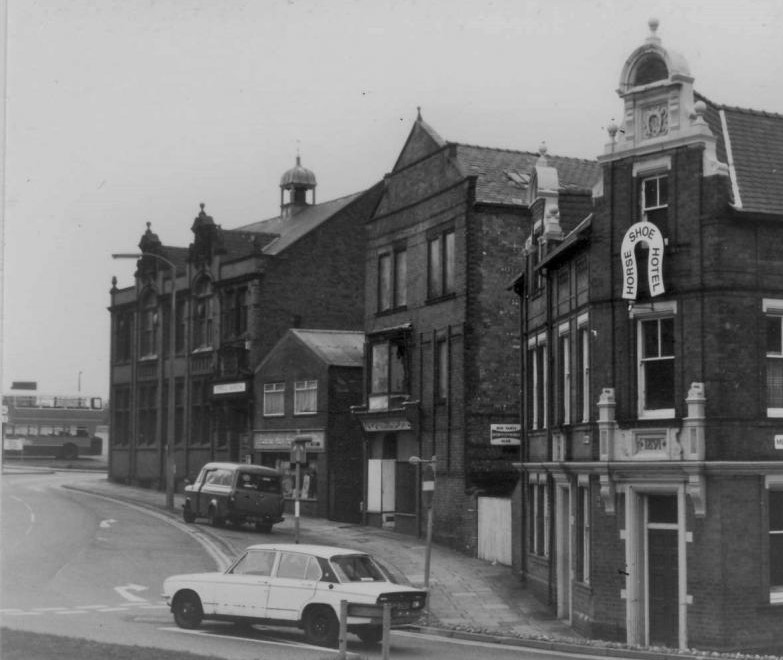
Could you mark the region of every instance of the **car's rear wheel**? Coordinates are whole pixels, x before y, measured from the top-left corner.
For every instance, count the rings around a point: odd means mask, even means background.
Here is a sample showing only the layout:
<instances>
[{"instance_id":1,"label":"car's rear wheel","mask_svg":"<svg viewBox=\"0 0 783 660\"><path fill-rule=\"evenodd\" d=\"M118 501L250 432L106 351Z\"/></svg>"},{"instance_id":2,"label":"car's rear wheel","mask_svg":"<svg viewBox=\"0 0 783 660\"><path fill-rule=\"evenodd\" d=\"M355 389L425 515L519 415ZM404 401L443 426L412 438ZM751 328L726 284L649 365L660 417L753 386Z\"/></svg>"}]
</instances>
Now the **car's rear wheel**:
<instances>
[{"instance_id":1,"label":"car's rear wheel","mask_svg":"<svg viewBox=\"0 0 783 660\"><path fill-rule=\"evenodd\" d=\"M188 591L181 593L176 596L172 606L172 610L176 624L180 627L186 629L194 629L199 626L203 618L203 611L200 599L196 593Z\"/></svg>"},{"instance_id":2,"label":"car's rear wheel","mask_svg":"<svg viewBox=\"0 0 783 660\"><path fill-rule=\"evenodd\" d=\"M373 645L377 644L382 640L383 634L383 630L382 626L372 625L364 626L356 630L356 633L362 642L368 645Z\"/></svg>"},{"instance_id":3,"label":"car's rear wheel","mask_svg":"<svg viewBox=\"0 0 783 660\"><path fill-rule=\"evenodd\" d=\"M208 512L208 520L209 524L215 527L222 527L224 523L224 519L217 515L216 507L210 506Z\"/></svg>"},{"instance_id":4,"label":"car's rear wheel","mask_svg":"<svg viewBox=\"0 0 783 660\"><path fill-rule=\"evenodd\" d=\"M314 606L307 610L304 617L304 628L305 636L308 642L314 645L323 646L334 648L338 645L339 623L336 616L331 608L327 606Z\"/></svg>"},{"instance_id":5,"label":"car's rear wheel","mask_svg":"<svg viewBox=\"0 0 783 660\"><path fill-rule=\"evenodd\" d=\"M192 509L189 505L185 505L183 509L183 518L186 523L192 523L196 520L196 516Z\"/></svg>"}]
</instances>

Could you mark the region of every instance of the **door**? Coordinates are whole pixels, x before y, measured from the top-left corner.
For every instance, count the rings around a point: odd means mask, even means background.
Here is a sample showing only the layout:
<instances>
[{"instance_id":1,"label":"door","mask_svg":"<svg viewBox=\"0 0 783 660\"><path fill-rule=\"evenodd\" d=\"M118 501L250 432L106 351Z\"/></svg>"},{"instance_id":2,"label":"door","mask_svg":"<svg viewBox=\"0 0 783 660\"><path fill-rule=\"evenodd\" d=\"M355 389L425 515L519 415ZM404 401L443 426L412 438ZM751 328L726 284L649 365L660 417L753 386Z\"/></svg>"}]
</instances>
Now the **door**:
<instances>
[{"instance_id":1,"label":"door","mask_svg":"<svg viewBox=\"0 0 783 660\"><path fill-rule=\"evenodd\" d=\"M651 645L659 644L676 648L678 644L678 554L677 529L648 529L648 550L649 610L649 639Z\"/></svg>"},{"instance_id":2,"label":"door","mask_svg":"<svg viewBox=\"0 0 783 660\"><path fill-rule=\"evenodd\" d=\"M217 581L215 588L215 613L224 615L253 618L262 618L266 616L267 604L270 589L271 577L277 553L272 550L249 550Z\"/></svg>"},{"instance_id":3,"label":"door","mask_svg":"<svg viewBox=\"0 0 783 660\"><path fill-rule=\"evenodd\" d=\"M299 614L307 603L312 600L322 573L316 558L304 554L293 552L283 552L270 588L266 611L266 616L271 619L290 620L298 620Z\"/></svg>"},{"instance_id":4,"label":"door","mask_svg":"<svg viewBox=\"0 0 783 660\"><path fill-rule=\"evenodd\" d=\"M478 558L499 563L507 566L511 565L512 544L511 533L512 520L511 511L511 500L507 498L478 497Z\"/></svg>"}]
</instances>

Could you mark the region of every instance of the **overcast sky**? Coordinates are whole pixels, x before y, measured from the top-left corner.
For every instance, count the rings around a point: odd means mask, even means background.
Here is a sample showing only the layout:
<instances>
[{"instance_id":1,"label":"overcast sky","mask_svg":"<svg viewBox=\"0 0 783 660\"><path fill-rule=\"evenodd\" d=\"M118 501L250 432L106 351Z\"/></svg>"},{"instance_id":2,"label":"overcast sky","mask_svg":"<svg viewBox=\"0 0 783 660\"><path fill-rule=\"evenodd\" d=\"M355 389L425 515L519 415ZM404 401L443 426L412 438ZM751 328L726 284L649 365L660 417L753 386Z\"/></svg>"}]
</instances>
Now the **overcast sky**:
<instances>
[{"instance_id":1,"label":"overcast sky","mask_svg":"<svg viewBox=\"0 0 783 660\"><path fill-rule=\"evenodd\" d=\"M323 201L368 188L391 169L421 105L423 117L445 140L533 152L545 140L551 154L592 158L602 152L607 122L622 115L616 91L623 62L648 36L647 19L657 16L662 44L685 55L699 91L715 102L783 113L783 3L778 0L690 0L637 2L614 0L7 0L4 233L3 388L15 380L36 380L42 393L109 394L109 291L113 274L121 287L132 285L135 261L112 261L110 253L135 251L147 220L165 244L188 246L199 203L226 229L278 215L280 175L294 164L297 151L318 179L317 200Z\"/></svg>"}]
</instances>

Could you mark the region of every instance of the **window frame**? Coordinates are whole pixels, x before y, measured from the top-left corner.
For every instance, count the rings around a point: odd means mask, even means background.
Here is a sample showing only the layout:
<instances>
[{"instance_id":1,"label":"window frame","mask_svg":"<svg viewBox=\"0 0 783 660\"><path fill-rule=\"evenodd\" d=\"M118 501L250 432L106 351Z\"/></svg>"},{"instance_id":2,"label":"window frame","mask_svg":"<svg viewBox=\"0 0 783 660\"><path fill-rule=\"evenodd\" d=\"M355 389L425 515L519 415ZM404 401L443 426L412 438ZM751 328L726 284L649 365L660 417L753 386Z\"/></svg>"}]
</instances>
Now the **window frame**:
<instances>
[{"instance_id":1,"label":"window frame","mask_svg":"<svg viewBox=\"0 0 783 660\"><path fill-rule=\"evenodd\" d=\"M300 416L316 415L318 412L318 381L314 379L294 381L293 415ZM303 400L308 402L312 397L312 409L307 409L307 406L302 405Z\"/></svg>"},{"instance_id":2,"label":"window frame","mask_svg":"<svg viewBox=\"0 0 783 660\"><path fill-rule=\"evenodd\" d=\"M427 239L427 301L433 301L456 294L456 234L454 226L449 226L429 235Z\"/></svg>"},{"instance_id":3,"label":"window frame","mask_svg":"<svg viewBox=\"0 0 783 660\"><path fill-rule=\"evenodd\" d=\"M281 417L285 416L285 381L276 381L263 384L263 392L262 417ZM275 399L279 399L279 412L275 412L271 411L272 406L270 405L273 394Z\"/></svg>"},{"instance_id":4,"label":"window frame","mask_svg":"<svg viewBox=\"0 0 783 660\"><path fill-rule=\"evenodd\" d=\"M591 407L590 396L590 330L588 324L588 316L584 315L577 319L577 370L578 374L577 391L577 407L580 408L578 414L582 423L586 423L590 421L590 411Z\"/></svg>"},{"instance_id":5,"label":"window frame","mask_svg":"<svg viewBox=\"0 0 783 660\"><path fill-rule=\"evenodd\" d=\"M589 475L579 476L576 492L576 527L577 531L576 548L577 552L576 563L576 580L589 586L591 578L591 520Z\"/></svg>"},{"instance_id":6,"label":"window frame","mask_svg":"<svg viewBox=\"0 0 783 660\"><path fill-rule=\"evenodd\" d=\"M528 345L530 382L529 380L530 426L530 430L540 430L548 428L548 381L549 377L548 368L548 347L545 333L541 333L530 339Z\"/></svg>"},{"instance_id":7,"label":"window frame","mask_svg":"<svg viewBox=\"0 0 783 660\"><path fill-rule=\"evenodd\" d=\"M773 529L773 521L772 510L773 506L772 497L773 492L783 508L783 475L766 475L765 480L765 486L767 494L767 519L766 530L768 571L766 577L768 583L770 604L783 604L783 554L773 551L772 537L783 537L783 516L779 522L780 526ZM773 572L780 573L780 584L773 584ZM773 565L773 560L777 560L778 565Z\"/></svg>"},{"instance_id":8,"label":"window frame","mask_svg":"<svg viewBox=\"0 0 783 660\"><path fill-rule=\"evenodd\" d=\"M448 400L450 392L450 377L451 373L450 366L450 348L447 336L436 339L435 346L434 362L435 362L433 385L434 384L436 403L443 404Z\"/></svg>"},{"instance_id":9,"label":"window frame","mask_svg":"<svg viewBox=\"0 0 783 660\"><path fill-rule=\"evenodd\" d=\"M558 329L558 371L560 402L560 410L559 408L560 421L562 425L568 425L572 423L572 413L571 398L572 388L571 341L570 324L567 322L560 325Z\"/></svg>"},{"instance_id":10,"label":"window frame","mask_svg":"<svg viewBox=\"0 0 783 660\"><path fill-rule=\"evenodd\" d=\"M783 401L781 401L781 407L770 406L769 381L770 375L769 368L771 360L778 361L783 359L783 300L773 299L763 299L762 304L762 310L764 317L764 352L765 392L764 397L766 404L766 416L772 418L779 418L783 417ZM780 324L780 333L781 343L778 347L779 351L770 351L768 332L769 324L769 320L777 318Z\"/></svg>"},{"instance_id":11,"label":"window frame","mask_svg":"<svg viewBox=\"0 0 783 660\"><path fill-rule=\"evenodd\" d=\"M677 371L676 321L677 317L677 308L676 301L655 303L655 312L647 311L646 307L638 306L633 308L631 316L636 326L636 352L637 382L637 412L639 419L670 419L676 417ZM647 376L649 371L646 365L665 361L672 360L672 381L671 385L672 407L668 408L646 408ZM657 335L659 355L644 357L644 324L649 322L656 322L658 330ZM671 355L661 355L661 321L670 320L672 324L672 350Z\"/></svg>"}]
</instances>

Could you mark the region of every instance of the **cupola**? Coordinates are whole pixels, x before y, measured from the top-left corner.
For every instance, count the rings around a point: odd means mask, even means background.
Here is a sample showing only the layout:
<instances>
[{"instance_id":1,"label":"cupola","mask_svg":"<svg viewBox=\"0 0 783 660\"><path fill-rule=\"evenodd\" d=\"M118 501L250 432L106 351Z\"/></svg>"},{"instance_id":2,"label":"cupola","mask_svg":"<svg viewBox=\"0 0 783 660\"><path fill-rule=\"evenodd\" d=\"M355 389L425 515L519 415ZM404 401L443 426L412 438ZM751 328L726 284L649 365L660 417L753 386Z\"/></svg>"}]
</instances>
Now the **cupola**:
<instances>
[{"instance_id":1,"label":"cupola","mask_svg":"<svg viewBox=\"0 0 783 660\"><path fill-rule=\"evenodd\" d=\"M659 21L653 18L648 21L650 32L644 43L633 51L623 66L617 91L624 104L622 120L616 124L612 121L607 128L609 139L600 161L616 160L621 158L651 155L674 147L702 143L705 147L705 174L717 173L722 170L715 157L715 138L704 119L704 104L694 100L693 79L684 56L663 45L658 33Z\"/></svg>"},{"instance_id":2,"label":"cupola","mask_svg":"<svg viewBox=\"0 0 783 660\"><path fill-rule=\"evenodd\" d=\"M311 204L315 204L315 189L317 185L316 178L313 172L301 165L301 158L297 154L295 166L287 171L282 175L280 183L281 195L281 216L290 217L307 205L307 191L312 190ZM288 202L285 201L285 191L289 191L289 197Z\"/></svg>"}]
</instances>

